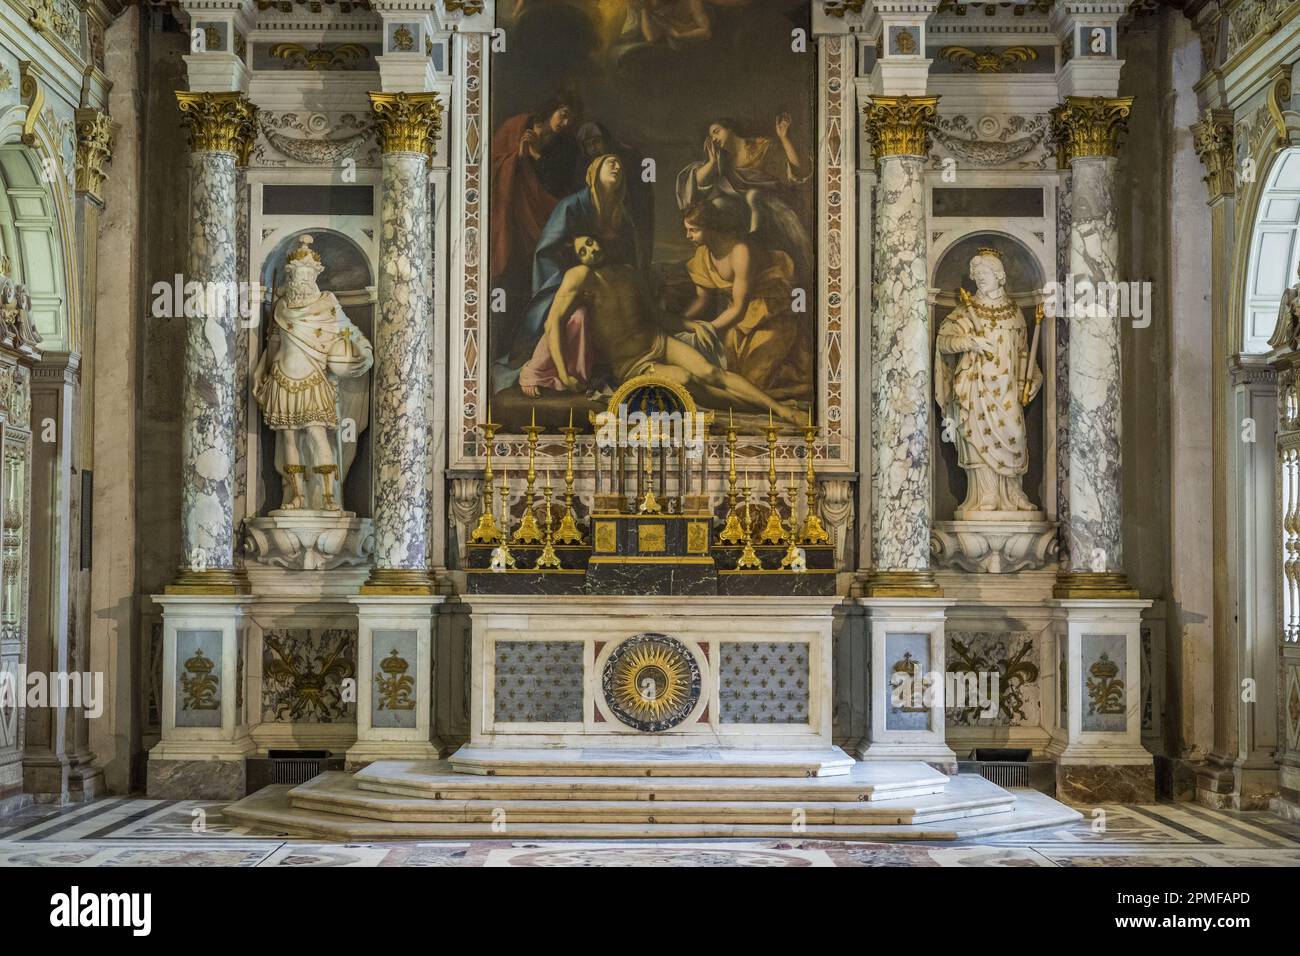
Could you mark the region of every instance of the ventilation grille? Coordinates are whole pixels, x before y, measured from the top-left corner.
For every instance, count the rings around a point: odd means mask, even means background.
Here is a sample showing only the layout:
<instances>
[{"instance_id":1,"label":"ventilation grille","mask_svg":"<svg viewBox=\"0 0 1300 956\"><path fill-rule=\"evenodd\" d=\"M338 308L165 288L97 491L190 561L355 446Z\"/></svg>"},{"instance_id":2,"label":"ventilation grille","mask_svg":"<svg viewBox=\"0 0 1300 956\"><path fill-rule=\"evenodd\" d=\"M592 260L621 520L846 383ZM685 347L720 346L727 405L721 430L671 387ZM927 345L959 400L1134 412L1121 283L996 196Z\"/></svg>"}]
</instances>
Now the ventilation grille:
<instances>
[{"instance_id":1,"label":"ventilation grille","mask_svg":"<svg viewBox=\"0 0 1300 956\"><path fill-rule=\"evenodd\" d=\"M304 783L326 770L326 760L322 758L292 758L288 759L281 758L271 760L272 776L272 782L276 784L291 784L295 785Z\"/></svg>"},{"instance_id":2,"label":"ventilation grille","mask_svg":"<svg viewBox=\"0 0 1300 956\"><path fill-rule=\"evenodd\" d=\"M1029 779L1028 764L1024 762L980 762L980 775L1001 787L1026 787L1030 786Z\"/></svg>"}]
</instances>

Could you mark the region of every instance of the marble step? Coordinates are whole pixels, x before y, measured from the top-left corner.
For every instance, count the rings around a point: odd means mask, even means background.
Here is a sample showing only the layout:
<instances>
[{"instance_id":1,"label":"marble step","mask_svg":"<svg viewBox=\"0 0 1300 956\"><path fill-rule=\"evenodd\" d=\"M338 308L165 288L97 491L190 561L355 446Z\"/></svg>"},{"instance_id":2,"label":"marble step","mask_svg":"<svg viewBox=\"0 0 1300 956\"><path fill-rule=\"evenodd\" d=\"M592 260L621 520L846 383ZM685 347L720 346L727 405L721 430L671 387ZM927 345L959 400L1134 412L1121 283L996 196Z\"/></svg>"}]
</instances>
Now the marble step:
<instances>
[{"instance_id":1,"label":"marble step","mask_svg":"<svg viewBox=\"0 0 1300 956\"><path fill-rule=\"evenodd\" d=\"M460 800L724 801L732 803L748 801L856 802L915 797L942 792L949 778L922 762L853 762L845 774L819 777L635 776L483 776L453 772L449 761L385 761L374 762L354 775L359 789L402 796Z\"/></svg>"},{"instance_id":2,"label":"marble step","mask_svg":"<svg viewBox=\"0 0 1300 956\"><path fill-rule=\"evenodd\" d=\"M557 823L684 824L724 823L787 826L796 820L809 825L917 824L977 815L1011 812L1015 804L1015 796L979 777L971 776L949 786L948 791L909 798L860 802L835 802L757 799L748 792L734 801L640 800L429 799L361 789L350 774L331 771L291 790L290 803L296 808L385 821L423 823L488 823L503 819L512 829L515 824Z\"/></svg>"},{"instance_id":3,"label":"marble step","mask_svg":"<svg viewBox=\"0 0 1300 956\"><path fill-rule=\"evenodd\" d=\"M856 761L838 747L790 750L733 749L712 747L652 748L505 748L463 746L448 759L456 773L503 776L543 776L766 777L814 777L848 774Z\"/></svg>"},{"instance_id":4,"label":"marble step","mask_svg":"<svg viewBox=\"0 0 1300 956\"><path fill-rule=\"evenodd\" d=\"M373 820L292 806L289 795L293 786L270 786L224 809L228 821L251 827L258 834L313 838L351 842L391 840L466 839L518 840L523 839L584 839L605 840L718 838L823 839L877 841L956 841L1030 829L1066 826L1081 819L1081 814L1036 791L1016 790L1013 809L1003 813L971 815L951 820L909 824L810 824L795 832L788 821L782 825L731 823L538 823L508 822L504 833L492 823L422 823Z\"/></svg>"}]
</instances>

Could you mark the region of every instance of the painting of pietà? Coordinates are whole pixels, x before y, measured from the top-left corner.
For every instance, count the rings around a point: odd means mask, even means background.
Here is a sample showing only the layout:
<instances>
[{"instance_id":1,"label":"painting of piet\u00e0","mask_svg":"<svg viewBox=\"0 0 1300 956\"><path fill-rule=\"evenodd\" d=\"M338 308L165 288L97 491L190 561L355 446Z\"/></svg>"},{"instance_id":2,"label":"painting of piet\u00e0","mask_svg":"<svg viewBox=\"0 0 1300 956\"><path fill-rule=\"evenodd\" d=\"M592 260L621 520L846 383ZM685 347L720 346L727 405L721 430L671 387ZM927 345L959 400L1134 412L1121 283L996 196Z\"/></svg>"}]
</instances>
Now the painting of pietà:
<instances>
[{"instance_id":1,"label":"painting of piet\u00e0","mask_svg":"<svg viewBox=\"0 0 1300 956\"><path fill-rule=\"evenodd\" d=\"M804 422L815 393L816 283L814 52L795 39L798 28L807 36L808 5L797 0L505 0L498 8L505 44L492 58L488 258L491 283L488 344L493 418L515 432L535 411L539 425L562 425L570 408L599 410L620 382L648 373L680 383L706 408Z\"/></svg>"}]
</instances>

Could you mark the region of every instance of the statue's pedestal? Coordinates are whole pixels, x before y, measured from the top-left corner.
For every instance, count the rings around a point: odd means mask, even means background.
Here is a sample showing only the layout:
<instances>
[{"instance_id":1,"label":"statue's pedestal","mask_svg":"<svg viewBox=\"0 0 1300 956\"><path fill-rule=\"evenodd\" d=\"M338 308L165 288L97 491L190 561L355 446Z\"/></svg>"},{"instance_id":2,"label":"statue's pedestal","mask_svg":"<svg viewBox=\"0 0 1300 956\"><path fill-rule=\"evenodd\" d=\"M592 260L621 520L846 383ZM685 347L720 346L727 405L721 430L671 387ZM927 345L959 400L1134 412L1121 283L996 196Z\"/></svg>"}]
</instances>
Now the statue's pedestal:
<instances>
[{"instance_id":1,"label":"statue's pedestal","mask_svg":"<svg viewBox=\"0 0 1300 956\"><path fill-rule=\"evenodd\" d=\"M312 510L276 510L263 517L250 519L246 522L248 559L264 565L295 570L332 570L338 568L367 566L373 549L373 538L370 519L359 518L352 512Z\"/></svg>"},{"instance_id":2,"label":"statue's pedestal","mask_svg":"<svg viewBox=\"0 0 1300 956\"><path fill-rule=\"evenodd\" d=\"M1054 559L1059 547L1055 523L1047 520L1043 512L1006 511L982 512L957 510L954 521L934 521L931 533L931 553L936 565L977 573L1008 573L1030 569L1041 569Z\"/></svg>"}]
</instances>

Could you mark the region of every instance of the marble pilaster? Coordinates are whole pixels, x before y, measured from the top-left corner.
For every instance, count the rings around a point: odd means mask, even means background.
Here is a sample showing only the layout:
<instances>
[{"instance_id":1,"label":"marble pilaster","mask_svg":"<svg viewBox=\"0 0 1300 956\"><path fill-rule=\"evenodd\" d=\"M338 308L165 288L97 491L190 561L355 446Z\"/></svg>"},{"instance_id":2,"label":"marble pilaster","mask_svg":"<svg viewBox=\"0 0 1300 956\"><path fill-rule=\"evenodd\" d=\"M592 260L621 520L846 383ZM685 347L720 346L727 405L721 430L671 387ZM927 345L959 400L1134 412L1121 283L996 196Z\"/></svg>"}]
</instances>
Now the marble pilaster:
<instances>
[{"instance_id":1,"label":"marble pilaster","mask_svg":"<svg viewBox=\"0 0 1300 956\"><path fill-rule=\"evenodd\" d=\"M241 593L247 587L235 567L234 470L237 451L236 398L238 343L236 225L236 163L246 162L255 131L255 108L239 93L181 93L176 94L191 135L190 232L190 281L199 283L205 292L199 314L184 317L187 331L182 420L182 571L169 593Z\"/></svg>"},{"instance_id":2,"label":"marble pilaster","mask_svg":"<svg viewBox=\"0 0 1300 956\"><path fill-rule=\"evenodd\" d=\"M866 122L878 168L873 247L874 298L871 320L871 418L872 422L871 507L873 569L865 584L868 595L886 597L939 596L930 567L931 483L930 420L931 390L927 246L923 160L928 148L927 125L936 113L937 97L873 96L866 110Z\"/></svg>"},{"instance_id":3,"label":"marble pilaster","mask_svg":"<svg viewBox=\"0 0 1300 956\"><path fill-rule=\"evenodd\" d=\"M1065 533L1068 554L1057 584L1057 597L1133 597L1122 571L1120 347L1119 317L1102 291L1118 281L1118 234L1115 209L1115 174L1118 140L1129 114L1132 98L1070 97L1052 113L1058 144L1071 168L1069 266L1060 302L1070 299L1068 360L1069 438L1066 488L1068 505Z\"/></svg>"},{"instance_id":4,"label":"marble pilaster","mask_svg":"<svg viewBox=\"0 0 1300 956\"><path fill-rule=\"evenodd\" d=\"M441 106L435 93L370 93L384 150L383 163L379 264L378 309L375 333L375 400L372 429L374 448L374 569L362 592L366 594L431 594L434 584L429 565L427 472L430 464L428 393L433 384L430 372L430 339L432 324L431 282L426 253L431 241L428 181L429 160L441 121Z\"/></svg>"}]
</instances>

